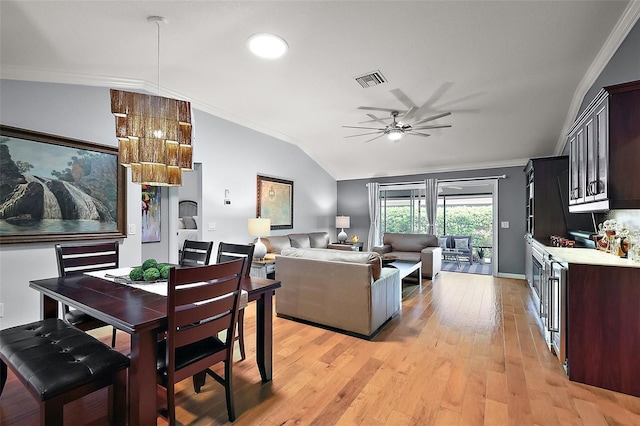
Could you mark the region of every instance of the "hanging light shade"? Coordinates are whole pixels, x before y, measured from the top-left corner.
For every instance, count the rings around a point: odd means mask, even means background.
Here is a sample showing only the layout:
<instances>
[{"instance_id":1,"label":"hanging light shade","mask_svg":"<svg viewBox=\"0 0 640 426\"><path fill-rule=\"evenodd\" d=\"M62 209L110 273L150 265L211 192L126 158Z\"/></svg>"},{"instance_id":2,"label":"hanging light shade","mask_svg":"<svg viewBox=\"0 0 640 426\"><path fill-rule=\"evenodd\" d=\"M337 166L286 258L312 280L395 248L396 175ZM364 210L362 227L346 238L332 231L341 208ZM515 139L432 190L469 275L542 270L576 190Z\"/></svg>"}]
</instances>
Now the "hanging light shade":
<instances>
[{"instance_id":1,"label":"hanging light shade","mask_svg":"<svg viewBox=\"0 0 640 426\"><path fill-rule=\"evenodd\" d=\"M132 168L132 182L157 186L182 186L182 170L193 170L192 159L192 131L190 102L185 101L111 89L111 109L116 121L116 134L119 144L119 164Z\"/></svg>"}]
</instances>

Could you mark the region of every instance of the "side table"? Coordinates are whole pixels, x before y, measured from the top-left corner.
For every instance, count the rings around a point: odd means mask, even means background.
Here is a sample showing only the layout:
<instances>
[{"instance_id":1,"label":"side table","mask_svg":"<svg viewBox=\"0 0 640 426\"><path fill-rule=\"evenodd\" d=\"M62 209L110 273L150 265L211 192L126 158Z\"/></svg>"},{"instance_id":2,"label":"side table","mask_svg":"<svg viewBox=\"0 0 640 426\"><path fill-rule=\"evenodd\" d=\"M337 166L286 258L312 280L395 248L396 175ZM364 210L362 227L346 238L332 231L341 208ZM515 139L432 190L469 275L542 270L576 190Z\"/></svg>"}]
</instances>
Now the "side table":
<instances>
[{"instance_id":1,"label":"side table","mask_svg":"<svg viewBox=\"0 0 640 426\"><path fill-rule=\"evenodd\" d=\"M351 249L353 251L363 251L363 242L351 243L353 242L346 242L342 243L338 242L334 242L329 244L328 248L347 250ZM334 247L331 246L336 246Z\"/></svg>"},{"instance_id":2,"label":"side table","mask_svg":"<svg viewBox=\"0 0 640 426\"><path fill-rule=\"evenodd\" d=\"M250 274L253 277L258 277L262 278L275 279L275 260L253 260L252 262Z\"/></svg>"}]
</instances>

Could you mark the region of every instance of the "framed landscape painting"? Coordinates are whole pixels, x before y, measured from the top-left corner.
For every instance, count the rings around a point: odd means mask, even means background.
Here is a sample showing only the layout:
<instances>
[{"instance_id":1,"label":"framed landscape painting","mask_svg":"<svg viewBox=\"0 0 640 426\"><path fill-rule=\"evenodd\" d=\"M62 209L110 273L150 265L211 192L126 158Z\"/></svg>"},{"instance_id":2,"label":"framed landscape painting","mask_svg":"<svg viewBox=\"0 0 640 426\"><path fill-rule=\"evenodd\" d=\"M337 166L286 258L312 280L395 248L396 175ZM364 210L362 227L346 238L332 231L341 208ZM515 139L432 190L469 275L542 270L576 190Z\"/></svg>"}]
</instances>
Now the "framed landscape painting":
<instances>
[{"instance_id":1,"label":"framed landscape painting","mask_svg":"<svg viewBox=\"0 0 640 426\"><path fill-rule=\"evenodd\" d=\"M126 225L126 186L124 169L118 165L118 148L0 125L0 243L20 243L52 241L124 238Z\"/></svg>"},{"instance_id":2,"label":"framed landscape painting","mask_svg":"<svg viewBox=\"0 0 640 426\"><path fill-rule=\"evenodd\" d=\"M257 175L257 204L256 217L269 218L271 221L271 229L293 229L293 181Z\"/></svg>"}]
</instances>

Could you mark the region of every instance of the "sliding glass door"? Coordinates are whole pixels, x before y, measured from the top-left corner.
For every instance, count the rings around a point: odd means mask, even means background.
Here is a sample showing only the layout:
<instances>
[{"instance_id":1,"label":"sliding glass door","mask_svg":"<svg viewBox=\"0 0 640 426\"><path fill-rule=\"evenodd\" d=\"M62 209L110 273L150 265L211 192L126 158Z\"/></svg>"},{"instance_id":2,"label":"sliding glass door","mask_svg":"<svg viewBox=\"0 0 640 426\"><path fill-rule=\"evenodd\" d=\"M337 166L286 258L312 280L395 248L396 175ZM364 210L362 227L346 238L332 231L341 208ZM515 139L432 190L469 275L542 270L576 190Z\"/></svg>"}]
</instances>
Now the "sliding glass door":
<instances>
[{"instance_id":1,"label":"sliding glass door","mask_svg":"<svg viewBox=\"0 0 640 426\"><path fill-rule=\"evenodd\" d=\"M442 195L438 196L437 225L438 234L443 235L472 235L474 248L483 248L485 261L490 259L493 246L493 201L492 194L472 194L468 195Z\"/></svg>"}]
</instances>

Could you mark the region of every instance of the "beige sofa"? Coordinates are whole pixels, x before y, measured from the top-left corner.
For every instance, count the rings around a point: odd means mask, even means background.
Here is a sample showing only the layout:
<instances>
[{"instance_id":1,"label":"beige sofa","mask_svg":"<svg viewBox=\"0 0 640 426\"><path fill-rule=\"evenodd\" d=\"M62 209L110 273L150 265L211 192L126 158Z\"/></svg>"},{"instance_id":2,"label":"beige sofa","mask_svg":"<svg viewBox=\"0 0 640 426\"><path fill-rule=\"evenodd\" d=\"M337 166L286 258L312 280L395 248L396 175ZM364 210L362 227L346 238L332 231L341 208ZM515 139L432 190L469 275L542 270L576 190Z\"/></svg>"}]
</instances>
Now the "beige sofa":
<instances>
[{"instance_id":1,"label":"beige sofa","mask_svg":"<svg viewBox=\"0 0 640 426\"><path fill-rule=\"evenodd\" d=\"M398 269L390 268L381 268L381 261L379 255L369 252L341 251L329 249L306 249L286 248L277 256L276 278L282 285L276 292L276 312L278 316L317 324L341 330L359 337L372 338L385 322L395 315L399 311L401 303L401 286Z\"/></svg>"},{"instance_id":2,"label":"beige sofa","mask_svg":"<svg viewBox=\"0 0 640 426\"><path fill-rule=\"evenodd\" d=\"M328 232L312 232L310 233L296 233L280 236L276 236L262 237L261 240L265 245L267 249L267 259L274 259L276 254L280 254L283 249L288 248L330 248L342 250L351 250L351 246L338 246L334 244L330 244L330 236Z\"/></svg>"},{"instance_id":3,"label":"beige sofa","mask_svg":"<svg viewBox=\"0 0 640 426\"><path fill-rule=\"evenodd\" d=\"M383 246L375 247L372 250L382 255L387 254L397 256L399 260L422 261L422 278L433 279L440 272L442 263L442 250L439 245L437 236L429 234L413 234L385 233L383 237Z\"/></svg>"}]
</instances>

